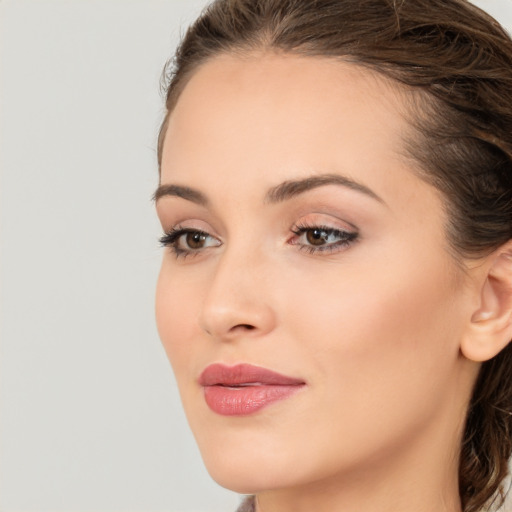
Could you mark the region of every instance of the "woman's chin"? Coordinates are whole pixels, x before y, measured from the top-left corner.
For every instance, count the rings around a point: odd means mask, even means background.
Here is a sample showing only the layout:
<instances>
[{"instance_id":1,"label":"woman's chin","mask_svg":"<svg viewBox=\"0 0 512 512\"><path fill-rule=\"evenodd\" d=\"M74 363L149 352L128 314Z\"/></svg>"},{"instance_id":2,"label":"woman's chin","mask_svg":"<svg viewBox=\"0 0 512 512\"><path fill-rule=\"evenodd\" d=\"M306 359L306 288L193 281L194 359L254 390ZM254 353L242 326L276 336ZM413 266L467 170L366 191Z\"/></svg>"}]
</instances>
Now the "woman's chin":
<instances>
[{"instance_id":1,"label":"woman's chin","mask_svg":"<svg viewBox=\"0 0 512 512\"><path fill-rule=\"evenodd\" d=\"M224 474L218 478L217 475L210 472L210 475L215 482L222 487L238 494L247 495L253 495L263 491L268 490L268 486L263 483L256 480L255 475L251 475L246 478L231 474L227 475Z\"/></svg>"},{"instance_id":2,"label":"woman's chin","mask_svg":"<svg viewBox=\"0 0 512 512\"><path fill-rule=\"evenodd\" d=\"M232 491L242 494L254 494L264 490L268 490L279 484L279 474L281 471L268 470L269 466L244 454L238 457L230 457L216 456L203 458L206 468L213 480L221 486Z\"/></svg>"},{"instance_id":3,"label":"woman's chin","mask_svg":"<svg viewBox=\"0 0 512 512\"><path fill-rule=\"evenodd\" d=\"M203 456L205 466L213 480L221 486L225 488L240 494L255 494L265 491L292 486L295 482L289 481L292 477L294 481L301 476L296 469L293 473L286 463L281 464L274 456L270 462L267 452L267 457L262 456L263 454L251 456L249 452L231 457L223 455L217 455Z\"/></svg>"}]
</instances>

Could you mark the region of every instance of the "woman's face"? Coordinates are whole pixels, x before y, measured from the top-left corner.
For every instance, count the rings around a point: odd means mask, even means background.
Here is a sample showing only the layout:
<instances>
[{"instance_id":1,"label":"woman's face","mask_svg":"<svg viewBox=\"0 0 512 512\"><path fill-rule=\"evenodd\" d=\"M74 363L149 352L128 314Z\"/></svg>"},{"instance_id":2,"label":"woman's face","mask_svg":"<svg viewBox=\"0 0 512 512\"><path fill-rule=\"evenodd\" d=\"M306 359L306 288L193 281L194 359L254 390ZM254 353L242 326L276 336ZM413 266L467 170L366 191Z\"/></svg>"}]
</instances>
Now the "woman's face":
<instances>
[{"instance_id":1,"label":"woman's face","mask_svg":"<svg viewBox=\"0 0 512 512\"><path fill-rule=\"evenodd\" d=\"M462 272L450 254L444 231L446 220L439 193L414 174L414 162L405 156L404 139L412 133L404 117L407 91L353 65L316 58L262 54L248 57L222 56L205 63L191 78L171 115L165 139L157 208L164 231L165 252L158 284L156 304L158 329L175 373L186 413L209 471L220 484L243 493L299 486L368 471L429 468L440 458L456 461L456 445L474 372L458 349L468 318L468 301Z\"/></svg>"}]
</instances>

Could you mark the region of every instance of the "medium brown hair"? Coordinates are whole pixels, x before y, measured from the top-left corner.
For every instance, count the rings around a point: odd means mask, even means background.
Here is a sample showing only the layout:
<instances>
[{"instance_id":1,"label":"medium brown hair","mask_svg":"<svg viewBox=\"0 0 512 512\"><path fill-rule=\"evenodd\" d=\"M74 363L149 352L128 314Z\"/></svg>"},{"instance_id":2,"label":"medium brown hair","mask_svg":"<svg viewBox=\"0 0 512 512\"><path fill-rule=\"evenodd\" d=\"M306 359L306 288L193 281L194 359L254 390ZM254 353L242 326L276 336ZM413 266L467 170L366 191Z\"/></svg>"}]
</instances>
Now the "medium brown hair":
<instances>
[{"instance_id":1,"label":"medium brown hair","mask_svg":"<svg viewBox=\"0 0 512 512\"><path fill-rule=\"evenodd\" d=\"M158 161L160 166L164 139L169 117L182 91L197 68L207 60L224 53L247 53L264 50L307 56L340 59L370 68L417 91L419 95L411 122L413 135L406 142L408 154L419 164L421 176L443 193L450 221L447 227L448 237L455 254L467 258L480 257L512 239L512 41L502 27L491 17L465 0L217 0L207 7L187 32L165 72L166 115L161 127L158 142ZM475 512L491 501L499 502L503 494L500 485L507 474L512 447L512 344L482 366L468 412L460 454L459 478L460 494L464 512Z\"/></svg>"}]
</instances>

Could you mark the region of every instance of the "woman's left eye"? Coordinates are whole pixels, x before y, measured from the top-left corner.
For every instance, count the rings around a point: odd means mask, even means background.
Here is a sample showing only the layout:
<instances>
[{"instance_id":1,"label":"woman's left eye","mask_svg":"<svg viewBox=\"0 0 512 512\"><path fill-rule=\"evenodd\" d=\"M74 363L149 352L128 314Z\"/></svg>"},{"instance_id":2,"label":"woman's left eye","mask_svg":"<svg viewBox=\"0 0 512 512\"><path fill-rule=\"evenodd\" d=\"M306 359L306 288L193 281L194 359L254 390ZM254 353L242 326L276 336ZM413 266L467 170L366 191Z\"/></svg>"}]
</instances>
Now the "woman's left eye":
<instances>
[{"instance_id":1,"label":"woman's left eye","mask_svg":"<svg viewBox=\"0 0 512 512\"><path fill-rule=\"evenodd\" d=\"M310 253L322 252L324 251L335 252L349 245L358 238L358 233L325 226L298 226L292 230L296 236L289 243L292 245L298 245L301 250L305 250Z\"/></svg>"}]
</instances>

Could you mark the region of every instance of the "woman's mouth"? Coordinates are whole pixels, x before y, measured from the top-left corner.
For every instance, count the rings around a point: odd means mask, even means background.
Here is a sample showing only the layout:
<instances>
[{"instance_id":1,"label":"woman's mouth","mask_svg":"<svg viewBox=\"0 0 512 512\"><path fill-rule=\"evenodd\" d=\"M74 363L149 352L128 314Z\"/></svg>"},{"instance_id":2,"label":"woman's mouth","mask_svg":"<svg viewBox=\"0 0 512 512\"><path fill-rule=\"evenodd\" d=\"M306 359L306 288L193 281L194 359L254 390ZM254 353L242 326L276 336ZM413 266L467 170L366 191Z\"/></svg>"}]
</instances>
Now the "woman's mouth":
<instances>
[{"instance_id":1,"label":"woman's mouth","mask_svg":"<svg viewBox=\"0 0 512 512\"><path fill-rule=\"evenodd\" d=\"M241 364L234 366L228 366L220 364L212 364L205 368L199 378L199 383L204 389L205 401L212 411L218 414L228 416L239 416L251 414L277 401L283 400L291 396L306 385L302 379L285 376L264 368L246 364Z\"/></svg>"}]
</instances>

